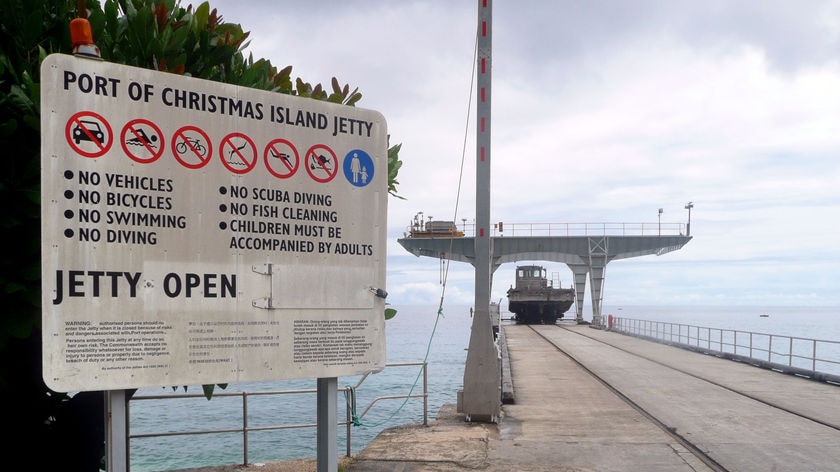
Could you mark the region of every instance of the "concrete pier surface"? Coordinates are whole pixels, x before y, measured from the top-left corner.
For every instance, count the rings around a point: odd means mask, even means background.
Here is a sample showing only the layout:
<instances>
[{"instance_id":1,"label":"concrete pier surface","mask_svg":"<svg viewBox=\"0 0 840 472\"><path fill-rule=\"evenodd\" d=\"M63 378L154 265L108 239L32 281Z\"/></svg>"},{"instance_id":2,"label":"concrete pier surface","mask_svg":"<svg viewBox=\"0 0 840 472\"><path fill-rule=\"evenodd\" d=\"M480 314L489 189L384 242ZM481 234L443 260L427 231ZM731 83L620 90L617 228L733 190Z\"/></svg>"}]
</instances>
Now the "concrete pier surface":
<instances>
[{"instance_id":1,"label":"concrete pier surface","mask_svg":"<svg viewBox=\"0 0 840 472\"><path fill-rule=\"evenodd\" d=\"M503 416L498 424L470 423L447 407L430 426L407 426L385 430L350 462L346 470L355 472L436 471L626 471L667 472L723 470L744 472L840 470L840 387L788 375L582 325L562 326L504 325L516 403L502 405ZM706 454L705 462L690 450L691 446ZM563 352L545 341L543 336L557 344Z\"/></svg>"},{"instance_id":2,"label":"concrete pier surface","mask_svg":"<svg viewBox=\"0 0 840 472\"><path fill-rule=\"evenodd\" d=\"M532 326L504 324L503 328L514 401L503 405L499 423L466 422L453 405L446 405L428 426L408 425L383 430L363 451L352 458L340 458L340 469L349 472L550 471L555 472L602 471L687 472L691 471L790 472L840 470L840 387L582 325ZM291 470L316 470L314 461L277 463L198 469L204 471L237 470L276 472Z\"/></svg>"}]
</instances>

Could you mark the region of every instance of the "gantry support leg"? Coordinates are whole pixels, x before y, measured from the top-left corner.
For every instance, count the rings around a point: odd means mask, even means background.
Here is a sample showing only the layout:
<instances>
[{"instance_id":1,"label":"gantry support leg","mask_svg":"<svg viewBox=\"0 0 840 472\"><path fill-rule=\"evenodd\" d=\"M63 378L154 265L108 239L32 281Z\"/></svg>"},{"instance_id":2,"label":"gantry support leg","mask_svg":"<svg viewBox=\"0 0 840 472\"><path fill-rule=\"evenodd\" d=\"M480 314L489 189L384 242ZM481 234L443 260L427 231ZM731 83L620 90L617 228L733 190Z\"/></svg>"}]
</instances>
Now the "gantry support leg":
<instances>
[{"instance_id":1,"label":"gantry support leg","mask_svg":"<svg viewBox=\"0 0 840 472\"><path fill-rule=\"evenodd\" d=\"M590 276L590 287L592 303L592 327L599 327L603 326L601 311L603 286L604 280L605 270L604 266L597 265L591 269Z\"/></svg>"},{"instance_id":2,"label":"gantry support leg","mask_svg":"<svg viewBox=\"0 0 840 472\"><path fill-rule=\"evenodd\" d=\"M601 311L602 297L605 275L605 270L608 259L608 239L605 237L589 237L588 241L590 285L593 315L592 324L595 328L603 326Z\"/></svg>"},{"instance_id":3,"label":"gantry support leg","mask_svg":"<svg viewBox=\"0 0 840 472\"><path fill-rule=\"evenodd\" d=\"M588 266L581 264L567 264L567 265L573 273L574 281L574 285L576 296L575 301L576 323L581 324L583 321L583 311L587 272L588 274Z\"/></svg>"}]
</instances>

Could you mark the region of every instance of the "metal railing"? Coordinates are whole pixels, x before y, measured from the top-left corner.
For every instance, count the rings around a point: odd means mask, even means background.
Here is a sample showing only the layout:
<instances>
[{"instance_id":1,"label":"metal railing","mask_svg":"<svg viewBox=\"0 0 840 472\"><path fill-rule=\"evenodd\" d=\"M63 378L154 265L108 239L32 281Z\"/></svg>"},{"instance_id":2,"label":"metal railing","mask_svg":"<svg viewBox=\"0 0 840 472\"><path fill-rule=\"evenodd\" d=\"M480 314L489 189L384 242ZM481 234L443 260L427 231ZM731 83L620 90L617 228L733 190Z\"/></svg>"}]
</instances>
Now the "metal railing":
<instances>
[{"instance_id":1,"label":"metal railing","mask_svg":"<svg viewBox=\"0 0 840 472\"><path fill-rule=\"evenodd\" d=\"M504 224L500 223L494 224L493 236L527 237L540 236L659 236L685 235L685 223L606 223L526 223Z\"/></svg>"},{"instance_id":2,"label":"metal railing","mask_svg":"<svg viewBox=\"0 0 840 472\"><path fill-rule=\"evenodd\" d=\"M507 223L502 222L493 224L491 236L503 237L507 236L511 237L584 236L673 236L686 235L687 228L685 223L622 223L615 222L595 223ZM457 230L462 231L466 237L473 237L475 233L475 223L456 223ZM411 234L411 227L404 233L405 237Z\"/></svg>"},{"instance_id":3,"label":"metal railing","mask_svg":"<svg viewBox=\"0 0 840 472\"><path fill-rule=\"evenodd\" d=\"M705 327L675 323L622 318L615 317L608 324L607 329L621 333L645 338L668 344L744 362L774 370L806 377L825 382L840 384L840 341L824 340L746 331Z\"/></svg>"},{"instance_id":4,"label":"metal railing","mask_svg":"<svg viewBox=\"0 0 840 472\"><path fill-rule=\"evenodd\" d=\"M132 434L129 427L128 440L174 436L202 435L228 433L243 433L243 465L249 465L248 435L250 432L304 428L316 428L318 423L311 423L259 426L250 426L249 421L249 398L264 396L278 396L298 394L316 394L318 389L291 389L287 390L278 390L230 392L215 392L212 397L241 397L242 405L242 422L240 427L234 428L225 428ZM400 395L389 395L376 397L364 408L360 414L356 414L357 408L355 404L355 392L367 378L369 374L362 375L353 387L338 388L339 394L344 393L346 399L345 420L338 423L337 427L345 426L346 430L345 444L346 448L346 456L351 457L351 441L352 437L351 428L355 421L361 420L370 410L377 403L384 400L399 399L422 398L423 408L423 426L428 425L428 383L427 362L410 362L387 363L386 368L394 367L421 366L422 372L422 393L411 393ZM203 394L188 394L155 395L136 395L131 398L125 415L130 418L130 406L132 402L143 401L156 401L195 398L206 399Z\"/></svg>"}]
</instances>

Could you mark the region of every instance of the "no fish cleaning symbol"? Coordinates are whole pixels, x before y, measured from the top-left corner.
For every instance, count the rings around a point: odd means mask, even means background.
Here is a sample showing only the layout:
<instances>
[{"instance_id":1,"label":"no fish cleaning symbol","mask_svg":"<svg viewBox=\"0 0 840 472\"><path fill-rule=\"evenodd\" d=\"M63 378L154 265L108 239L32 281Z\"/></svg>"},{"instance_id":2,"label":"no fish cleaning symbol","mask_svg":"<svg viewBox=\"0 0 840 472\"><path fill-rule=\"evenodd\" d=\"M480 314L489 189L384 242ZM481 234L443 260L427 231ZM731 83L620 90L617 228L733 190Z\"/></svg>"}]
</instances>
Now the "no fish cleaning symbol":
<instances>
[{"instance_id":1,"label":"no fish cleaning symbol","mask_svg":"<svg viewBox=\"0 0 840 472\"><path fill-rule=\"evenodd\" d=\"M324 171L328 173L332 170L330 164L331 160L330 157L325 156L322 154L313 153L310 157L311 157L310 169L315 170L313 169L317 168Z\"/></svg>"},{"instance_id":2,"label":"no fish cleaning symbol","mask_svg":"<svg viewBox=\"0 0 840 472\"><path fill-rule=\"evenodd\" d=\"M306 169L311 178L316 181L323 183L331 181L336 176L338 169L338 165L336 156L332 149L322 144L318 144L311 147L305 155L307 164Z\"/></svg>"}]
</instances>

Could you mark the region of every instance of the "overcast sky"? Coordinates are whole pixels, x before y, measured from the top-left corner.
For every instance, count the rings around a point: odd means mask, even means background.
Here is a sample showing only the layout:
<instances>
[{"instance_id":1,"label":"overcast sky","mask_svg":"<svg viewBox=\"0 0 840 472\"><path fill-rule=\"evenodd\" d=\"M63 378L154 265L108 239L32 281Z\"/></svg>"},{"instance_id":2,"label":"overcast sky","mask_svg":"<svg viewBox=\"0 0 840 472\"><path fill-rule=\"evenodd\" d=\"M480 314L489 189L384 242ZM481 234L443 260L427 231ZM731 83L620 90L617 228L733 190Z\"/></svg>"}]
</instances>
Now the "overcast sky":
<instances>
[{"instance_id":1,"label":"overcast sky","mask_svg":"<svg viewBox=\"0 0 840 472\"><path fill-rule=\"evenodd\" d=\"M692 201L691 240L680 252L614 261L607 266L604 305L795 305L840 306L840 1L732 0L678 1L571 1L521 0L493 2L491 220L509 225L529 223L658 223L658 209L662 207L661 224L687 222L686 203ZM397 243L417 211L436 219L472 222L475 217L475 106L473 86L477 0L356 0L293 2L273 0L214 0L210 2L228 22L240 23L252 35L247 51L281 68L292 64L294 77L328 85L332 77L359 89L365 96L357 106L381 111L387 121L392 144L402 143L399 199L389 197L387 285L389 303L437 305L441 295L439 260L412 256ZM445 291L445 304L473 305L474 270L469 264L451 263ZM505 292L513 282L515 264L504 264L495 273L491 298L506 305ZM558 272L564 287L572 283L572 274L564 264L547 263L550 272Z\"/></svg>"}]
</instances>

